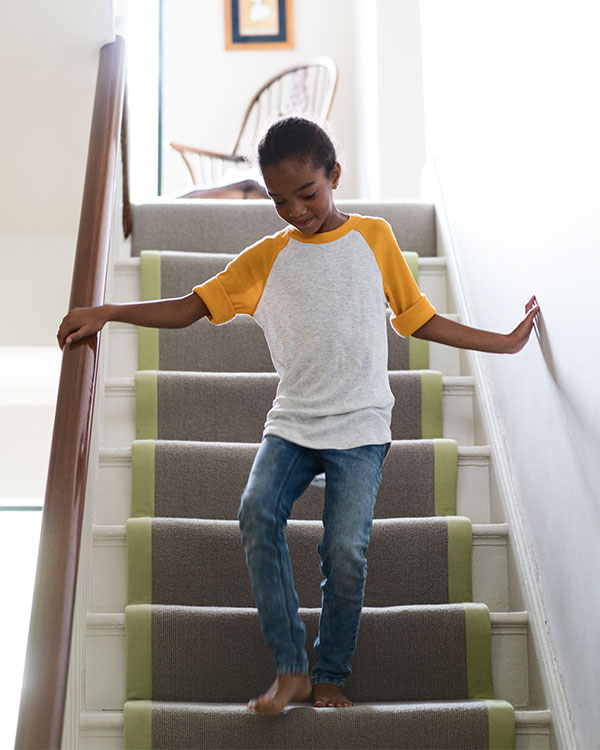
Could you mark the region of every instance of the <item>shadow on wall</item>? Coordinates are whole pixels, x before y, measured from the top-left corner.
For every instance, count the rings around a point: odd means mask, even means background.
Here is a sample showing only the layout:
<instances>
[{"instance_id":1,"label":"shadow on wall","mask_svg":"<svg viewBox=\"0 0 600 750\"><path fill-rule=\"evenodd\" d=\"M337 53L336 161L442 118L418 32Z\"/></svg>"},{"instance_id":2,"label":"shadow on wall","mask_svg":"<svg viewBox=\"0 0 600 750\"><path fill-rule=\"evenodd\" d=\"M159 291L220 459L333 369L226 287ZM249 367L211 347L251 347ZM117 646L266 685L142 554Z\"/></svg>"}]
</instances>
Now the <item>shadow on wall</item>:
<instances>
[{"instance_id":1,"label":"shadow on wall","mask_svg":"<svg viewBox=\"0 0 600 750\"><path fill-rule=\"evenodd\" d=\"M592 411L583 409L581 404L574 398L574 394L561 377L554 358L549 333L544 321L543 312L540 312L534 325L535 331L546 367L554 385L557 406L562 410L564 417L563 422L575 438L572 442L575 448L572 452L573 459L578 463L575 470L583 480L590 497L595 496L597 489L596 482L590 474L590 458L600 441L600 425L592 419Z\"/></svg>"}]
</instances>

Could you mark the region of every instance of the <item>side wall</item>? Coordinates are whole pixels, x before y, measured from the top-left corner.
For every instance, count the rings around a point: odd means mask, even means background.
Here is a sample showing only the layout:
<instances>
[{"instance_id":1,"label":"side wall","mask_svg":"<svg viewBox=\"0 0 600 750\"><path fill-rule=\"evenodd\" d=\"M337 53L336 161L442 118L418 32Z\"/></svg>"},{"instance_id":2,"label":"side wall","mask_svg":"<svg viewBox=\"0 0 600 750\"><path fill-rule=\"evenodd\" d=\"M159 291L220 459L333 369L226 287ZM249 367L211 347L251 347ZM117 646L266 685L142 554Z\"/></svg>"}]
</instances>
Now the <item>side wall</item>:
<instances>
[{"instance_id":1,"label":"side wall","mask_svg":"<svg viewBox=\"0 0 600 750\"><path fill-rule=\"evenodd\" d=\"M29 0L25 3L5 2L0 13L0 89L3 93L3 116L0 125L0 162L2 166L0 189L0 253L2 257L2 272L0 276L0 346L53 346L59 321L67 307L81 201L100 45L112 40L112 0L95 0L83 3L78 0L50 3L45 0Z\"/></svg>"},{"instance_id":2,"label":"side wall","mask_svg":"<svg viewBox=\"0 0 600 750\"><path fill-rule=\"evenodd\" d=\"M486 365L530 551L558 670L567 695L578 747L596 747L600 733L600 715L597 710L600 591L596 581L600 563L600 460L600 389L597 371L600 361L594 312L599 268L598 249L600 230L600 104L596 94L600 52L596 38L600 20L600 7L593 1L526 0L481 3L476 0L421 0L424 61L425 103L428 158L435 162L474 325L510 331L530 295L536 293L542 310L539 330L525 350L515 357L488 356Z\"/></svg>"}]
</instances>

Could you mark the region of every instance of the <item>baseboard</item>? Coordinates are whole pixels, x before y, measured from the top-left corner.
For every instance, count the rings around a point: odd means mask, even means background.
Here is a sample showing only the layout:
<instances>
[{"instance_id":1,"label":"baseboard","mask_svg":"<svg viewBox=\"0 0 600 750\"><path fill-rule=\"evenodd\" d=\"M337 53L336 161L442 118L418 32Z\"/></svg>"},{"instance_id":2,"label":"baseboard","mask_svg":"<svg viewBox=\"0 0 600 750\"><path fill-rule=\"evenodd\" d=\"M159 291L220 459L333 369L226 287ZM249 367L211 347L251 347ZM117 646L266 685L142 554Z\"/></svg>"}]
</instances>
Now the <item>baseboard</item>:
<instances>
[{"instance_id":1,"label":"baseboard","mask_svg":"<svg viewBox=\"0 0 600 750\"><path fill-rule=\"evenodd\" d=\"M540 591L537 584L537 564L529 542L524 520L519 508L519 502L501 427L499 422L491 385L485 363L485 356L477 352L469 352L468 357L472 376L475 380L477 399L482 422L494 459L499 493L506 521L510 527L511 544L516 563L521 593L530 618L530 631L540 670L540 676L545 697L551 711L556 745L560 749L573 750L577 747L573 723L569 709L565 690L548 626ZM422 184L424 193L423 199L434 204L436 209L437 239L438 255L446 257L451 296L461 320L468 325L472 324L473 316L467 292L463 284L450 222L445 207L442 187L436 165L433 159L424 167Z\"/></svg>"}]
</instances>

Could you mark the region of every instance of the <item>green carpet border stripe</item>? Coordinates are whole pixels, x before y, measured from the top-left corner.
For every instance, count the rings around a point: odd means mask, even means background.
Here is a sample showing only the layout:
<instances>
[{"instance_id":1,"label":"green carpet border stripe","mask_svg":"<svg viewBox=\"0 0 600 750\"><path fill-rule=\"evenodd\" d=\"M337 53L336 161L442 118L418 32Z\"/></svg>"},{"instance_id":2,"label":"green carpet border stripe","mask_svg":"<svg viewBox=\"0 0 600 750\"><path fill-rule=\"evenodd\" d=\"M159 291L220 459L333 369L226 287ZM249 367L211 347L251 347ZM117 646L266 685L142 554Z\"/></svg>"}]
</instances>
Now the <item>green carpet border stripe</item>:
<instances>
[{"instance_id":1,"label":"green carpet border stripe","mask_svg":"<svg viewBox=\"0 0 600 750\"><path fill-rule=\"evenodd\" d=\"M145 370L159 369L159 329L155 328L150 328L138 326L138 369Z\"/></svg>"},{"instance_id":2,"label":"green carpet border stripe","mask_svg":"<svg viewBox=\"0 0 600 750\"><path fill-rule=\"evenodd\" d=\"M152 701L127 701L124 706L124 728L125 750L151 750L152 746Z\"/></svg>"},{"instance_id":3,"label":"green carpet border stripe","mask_svg":"<svg viewBox=\"0 0 600 750\"><path fill-rule=\"evenodd\" d=\"M132 497L131 516L138 517L155 516L155 460L156 440L137 440L132 443Z\"/></svg>"},{"instance_id":4,"label":"green carpet border stripe","mask_svg":"<svg viewBox=\"0 0 600 750\"><path fill-rule=\"evenodd\" d=\"M161 299L161 254L157 251L142 251L140 258L141 296L142 301ZM138 327L138 369L143 370L159 369L159 328Z\"/></svg>"},{"instance_id":5,"label":"green carpet border stripe","mask_svg":"<svg viewBox=\"0 0 600 750\"><path fill-rule=\"evenodd\" d=\"M514 707L508 702L501 700L485 700L488 712L489 736L489 750L513 750L515 745L515 718Z\"/></svg>"},{"instance_id":6,"label":"green carpet border stripe","mask_svg":"<svg viewBox=\"0 0 600 750\"><path fill-rule=\"evenodd\" d=\"M157 384L158 374L156 371L138 371L135 376L136 390L136 439L149 439L156 440L158 436L158 382Z\"/></svg>"},{"instance_id":7,"label":"green carpet border stripe","mask_svg":"<svg viewBox=\"0 0 600 750\"><path fill-rule=\"evenodd\" d=\"M403 255L409 268L417 284L418 284L419 280L419 257L418 253L410 251L405 251Z\"/></svg>"},{"instance_id":8,"label":"green carpet border stripe","mask_svg":"<svg viewBox=\"0 0 600 750\"><path fill-rule=\"evenodd\" d=\"M131 605L126 607L126 624L127 700L152 700L152 610L151 605Z\"/></svg>"},{"instance_id":9,"label":"green carpet border stripe","mask_svg":"<svg viewBox=\"0 0 600 750\"><path fill-rule=\"evenodd\" d=\"M442 406L443 386L442 373L435 371L421 371L421 391L422 395L421 404L421 435L422 439L433 439L443 437L443 427Z\"/></svg>"},{"instance_id":10,"label":"green carpet border stripe","mask_svg":"<svg viewBox=\"0 0 600 750\"><path fill-rule=\"evenodd\" d=\"M455 440L445 439L435 439L434 444L434 500L436 516L451 516L456 515L457 509L458 446Z\"/></svg>"},{"instance_id":11,"label":"green carpet border stripe","mask_svg":"<svg viewBox=\"0 0 600 750\"><path fill-rule=\"evenodd\" d=\"M428 370L430 365L429 352L429 342L423 339L418 339L411 336L408 340L409 354L409 369L414 370Z\"/></svg>"},{"instance_id":12,"label":"green carpet border stripe","mask_svg":"<svg viewBox=\"0 0 600 750\"><path fill-rule=\"evenodd\" d=\"M127 521L128 583L128 604L152 604L152 518L132 518Z\"/></svg>"},{"instance_id":13,"label":"green carpet border stripe","mask_svg":"<svg viewBox=\"0 0 600 750\"><path fill-rule=\"evenodd\" d=\"M457 603L472 602L472 525L470 519L463 517L447 517L448 541L448 585L449 603Z\"/></svg>"},{"instance_id":14,"label":"green carpet border stripe","mask_svg":"<svg viewBox=\"0 0 600 750\"><path fill-rule=\"evenodd\" d=\"M486 605L478 603L463 603L465 614L466 654L468 697L475 699L494 699L491 666L491 627L490 614Z\"/></svg>"}]
</instances>

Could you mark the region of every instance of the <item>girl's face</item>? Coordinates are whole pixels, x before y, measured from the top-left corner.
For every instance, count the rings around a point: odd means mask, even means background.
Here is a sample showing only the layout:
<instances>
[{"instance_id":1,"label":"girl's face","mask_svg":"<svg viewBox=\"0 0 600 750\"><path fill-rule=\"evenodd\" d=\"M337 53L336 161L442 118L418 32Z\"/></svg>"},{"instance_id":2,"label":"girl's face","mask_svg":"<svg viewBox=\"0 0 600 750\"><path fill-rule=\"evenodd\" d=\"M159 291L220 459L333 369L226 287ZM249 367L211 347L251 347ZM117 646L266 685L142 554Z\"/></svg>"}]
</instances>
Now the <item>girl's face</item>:
<instances>
[{"instance_id":1,"label":"girl's face","mask_svg":"<svg viewBox=\"0 0 600 750\"><path fill-rule=\"evenodd\" d=\"M337 162L328 176L323 167L315 167L312 162L290 158L264 168L262 172L267 190L274 202L277 212L281 218L303 233L310 234L326 232L338 228L348 219L347 215L341 213L334 205L332 191L337 188L341 173L341 166Z\"/></svg>"}]
</instances>

